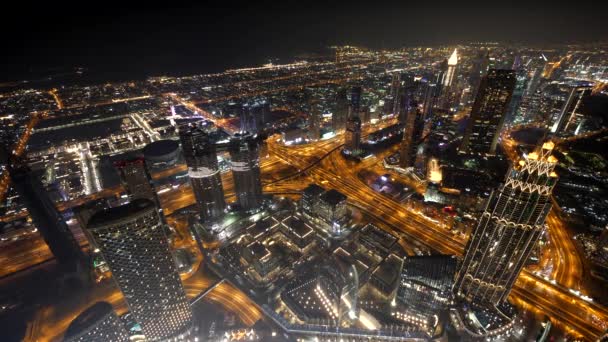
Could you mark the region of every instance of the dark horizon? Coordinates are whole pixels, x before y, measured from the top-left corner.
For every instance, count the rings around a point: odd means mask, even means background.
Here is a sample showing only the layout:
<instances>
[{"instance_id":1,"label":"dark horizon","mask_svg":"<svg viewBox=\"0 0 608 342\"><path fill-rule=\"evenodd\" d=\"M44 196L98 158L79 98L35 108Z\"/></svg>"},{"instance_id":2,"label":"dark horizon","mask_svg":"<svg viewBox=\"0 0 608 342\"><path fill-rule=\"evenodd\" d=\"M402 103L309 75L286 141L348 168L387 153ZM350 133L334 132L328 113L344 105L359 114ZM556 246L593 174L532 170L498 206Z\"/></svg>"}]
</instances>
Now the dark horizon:
<instances>
[{"instance_id":1,"label":"dark horizon","mask_svg":"<svg viewBox=\"0 0 608 342\"><path fill-rule=\"evenodd\" d=\"M412 46L430 46L480 41L490 41L542 45L546 44L608 41L608 26L603 24L604 4L578 4L576 8L562 7L547 1L506 5L456 2L448 3L435 2L431 5L413 4L375 3L371 6L348 2L302 4L286 1L276 5L266 1L259 4L233 2L229 5L200 5L185 3L166 8L153 4L126 5L116 2L105 2L103 7L93 9L79 5L17 4L18 10L4 13L0 26L5 34L0 81L16 81L41 76L39 71L83 67L93 73L128 79L148 76L219 72L226 69L258 65L276 58L283 62L303 52L318 51L328 46L345 44L375 48L396 48ZM25 18L14 13L26 14Z\"/></svg>"}]
</instances>

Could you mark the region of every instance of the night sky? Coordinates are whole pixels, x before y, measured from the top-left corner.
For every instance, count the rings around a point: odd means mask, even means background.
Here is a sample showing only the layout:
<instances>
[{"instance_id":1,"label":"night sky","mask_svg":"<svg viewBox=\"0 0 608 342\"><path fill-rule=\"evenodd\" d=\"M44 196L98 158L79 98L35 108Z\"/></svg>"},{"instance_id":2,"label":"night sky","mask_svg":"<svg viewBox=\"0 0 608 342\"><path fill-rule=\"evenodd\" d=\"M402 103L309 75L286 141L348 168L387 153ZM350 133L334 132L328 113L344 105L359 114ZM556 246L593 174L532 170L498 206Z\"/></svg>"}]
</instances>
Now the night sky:
<instances>
[{"instance_id":1,"label":"night sky","mask_svg":"<svg viewBox=\"0 0 608 342\"><path fill-rule=\"evenodd\" d=\"M193 4L181 1L170 1L168 7L147 3L125 5L123 1L110 0L61 4L49 1L39 5L27 1L11 2L17 9L0 11L2 38L0 81L34 78L49 72L76 66L85 66L93 73L127 78L151 75L221 71L225 68L258 65L273 57L284 58L310 51L318 51L331 44L348 44L387 48L487 40L507 42L548 43L608 41L607 5L594 4L590 1L576 1L561 5L559 1L487 1L476 3L456 1L403 1L391 3L372 0L364 2L327 1L321 2L294 1L266 2L213 1L213 5Z\"/></svg>"}]
</instances>

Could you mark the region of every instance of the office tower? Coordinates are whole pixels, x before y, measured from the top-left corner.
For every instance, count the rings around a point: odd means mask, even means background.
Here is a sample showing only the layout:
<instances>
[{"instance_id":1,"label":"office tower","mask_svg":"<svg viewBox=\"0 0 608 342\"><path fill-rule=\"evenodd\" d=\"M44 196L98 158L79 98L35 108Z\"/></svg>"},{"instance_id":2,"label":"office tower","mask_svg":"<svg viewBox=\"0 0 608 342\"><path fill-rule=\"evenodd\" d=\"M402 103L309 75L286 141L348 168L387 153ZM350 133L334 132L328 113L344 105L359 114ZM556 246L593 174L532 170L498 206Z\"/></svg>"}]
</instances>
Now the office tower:
<instances>
[{"instance_id":1,"label":"office tower","mask_svg":"<svg viewBox=\"0 0 608 342\"><path fill-rule=\"evenodd\" d=\"M396 297L396 303L406 306L402 309L397 307L396 311L401 313L402 318L410 318L413 324L417 321L427 327L433 325L429 320L434 316L440 316L442 311L446 310L450 304L452 299L452 288L454 284L454 277L457 266L457 261L456 257L448 255L435 255L431 256L409 256L404 259L400 277L400 282Z\"/></svg>"},{"instance_id":2,"label":"office tower","mask_svg":"<svg viewBox=\"0 0 608 342\"><path fill-rule=\"evenodd\" d=\"M25 205L34 224L40 233L58 263L68 271L75 271L84 265L84 256L79 245L62 216L49 196L40 180L26 164L17 164L8 164L8 171L12 181L12 185Z\"/></svg>"},{"instance_id":3,"label":"office tower","mask_svg":"<svg viewBox=\"0 0 608 342\"><path fill-rule=\"evenodd\" d=\"M146 166L144 158L140 157L135 157L137 158L126 159L115 162L114 165L120 176L121 181L131 200L142 198L148 199L154 202L160 208L160 204L151 177Z\"/></svg>"},{"instance_id":4,"label":"office tower","mask_svg":"<svg viewBox=\"0 0 608 342\"><path fill-rule=\"evenodd\" d=\"M315 140L319 140L320 136L321 114L319 110L317 101L309 100L309 106L310 110L309 115L309 135L310 139Z\"/></svg>"},{"instance_id":5,"label":"office tower","mask_svg":"<svg viewBox=\"0 0 608 342\"><path fill-rule=\"evenodd\" d=\"M397 72L393 72L392 75L391 86L389 95L392 100L392 109L391 114L396 115L400 114L401 107L400 102L401 98L400 93L401 95L401 75Z\"/></svg>"},{"instance_id":6,"label":"office tower","mask_svg":"<svg viewBox=\"0 0 608 342\"><path fill-rule=\"evenodd\" d=\"M468 123L460 150L465 153L486 154L493 154L495 153L499 135L503 125L506 112L514 90L516 80L514 71L501 69L491 69L482 79L479 90L472 108L470 118Z\"/></svg>"},{"instance_id":7,"label":"office tower","mask_svg":"<svg viewBox=\"0 0 608 342\"><path fill-rule=\"evenodd\" d=\"M231 160L231 165L234 182L234 186L237 202L243 210L247 211L259 208L262 204L262 188L259 161L259 139L249 134L237 134L231 139L229 149Z\"/></svg>"},{"instance_id":8,"label":"office tower","mask_svg":"<svg viewBox=\"0 0 608 342\"><path fill-rule=\"evenodd\" d=\"M182 145L183 154L188 168L188 173L190 181L201 217L204 222L213 222L223 217L224 211L226 207L220 171L217 159L216 150L216 143L213 138L200 127L196 126L181 126L179 132L180 138Z\"/></svg>"},{"instance_id":9,"label":"office tower","mask_svg":"<svg viewBox=\"0 0 608 342\"><path fill-rule=\"evenodd\" d=\"M526 86L527 80L527 76L525 70L519 69L516 72L516 80L514 89L512 97L507 108L507 112L505 116L505 122L508 126L513 123L516 117L517 112L522 102Z\"/></svg>"},{"instance_id":10,"label":"office tower","mask_svg":"<svg viewBox=\"0 0 608 342\"><path fill-rule=\"evenodd\" d=\"M422 135L424 126L423 114L419 111L416 103L408 99L404 99L404 109L406 112L404 124L403 138L400 147L400 160L399 165L403 168L407 168L413 166L416 159L416 154L420 143L422 139Z\"/></svg>"},{"instance_id":11,"label":"office tower","mask_svg":"<svg viewBox=\"0 0 608 342\"><path fill-rule=\"evenodd\" d=\"M573 135L578 135L584 122L583 107L583 102L585 98L591 95L592 88L588 86L578 86L572 88L565 103L564 104L557 119L553 124L551 128L551 132L556 134Z\"/></svg>"},{"instance_id":12,"label":"office tower","mask_svg":"<svg viewBox=\"0 0 608 342\"><path fill-rule=\"evenodd\" d=\"M344 149L347 153L355 155L359 154L361 151L361 121L359 117L352 117L348 119L345 134L345 138Z\"/></svg>"},{"instance_id":13,"label":"office tower","mask_svg":"<svg viewBox=\"0 0 608 342\"><path fill-rule=\"evenodd\" d=\"M492 193L473 233L466 246L464 260L458 273L455 285L455 291L458 297L474 303L498 305L506 299L515 281L544 229L545 219L551 207L551 193L557 180L554 170L557 160L551 154L554 146L553 142L546 142L536 151L527 155L509 170L504 184Z\"/></svg>"},{"instance_id":14,"label":"office tower","mask_svg":"<svg viewBox=\"0 0 608 342\"><path fill-rule=\"evenodd\" d=\"M78 315L70 324L64 336L64 342L130 342L129 334L124 325L114 311L112 305L106 302L97 302Z\"/></svg>"},{"instance_id":15,"label":"office tower","mask_svg":"<svg viewBox=\"0 0 608 342\"><path fill-rule=\"evenodd\" d=\"M476 93L477 94L481 80L488 70L489 62L489 51L479 50L476 56L473 60L471 70L469 76L469 82L471 93L474 97Z\"/></svg>"},{"instance_id":16,"label":"office tower","mask_svg":"<svg viewBox=\"0 0 608 342\"><path fill-rule=\"evenodd\" d=\"M358 86L354 86L351 90L351 98L348 118L356 117L360 117L361 104L362 88L363 87Z\"/></svg>"},{"instance_id":17,"label":"office tower","mask_svg":"<svg viewBox=\"0 0 608 342\"><path fill-rule=\"evenodd\" d=\"M141 325L143 333L148 341L159 341L182 338L189 335L193 327L192 312L178 273L175 268L168 241L154 203L147 199L136 199L127 204L97 213L90 219L88 227L111 271L114 279L124 296L131 313L137 323Z\"/></svg>"},{"instance_id":18,"label":"office tower","mask_svg":"<svg viewBox=\"0 0 608 342\"><path fill-rule=\"evenodd\" d=\"M346 122L349 109L348 101L347 96L347 92L345 88L339 88L337 92L335 102L335 106L334 110L332 114L332 127L335 132L345 129Z\"/></svg>"},{"instance_id":19,"label":"office tower","mask_svg":"<svg viewBox=\"0 0 608 342\"><path fill-rule=\"evenodd\" d=\"M240 126L241 132L257 133L263 131L267 123L271 121L271 116L270 102L265 99L256 99L258 100L247 102L241 107Z\"/></svg>"}]
</instances>

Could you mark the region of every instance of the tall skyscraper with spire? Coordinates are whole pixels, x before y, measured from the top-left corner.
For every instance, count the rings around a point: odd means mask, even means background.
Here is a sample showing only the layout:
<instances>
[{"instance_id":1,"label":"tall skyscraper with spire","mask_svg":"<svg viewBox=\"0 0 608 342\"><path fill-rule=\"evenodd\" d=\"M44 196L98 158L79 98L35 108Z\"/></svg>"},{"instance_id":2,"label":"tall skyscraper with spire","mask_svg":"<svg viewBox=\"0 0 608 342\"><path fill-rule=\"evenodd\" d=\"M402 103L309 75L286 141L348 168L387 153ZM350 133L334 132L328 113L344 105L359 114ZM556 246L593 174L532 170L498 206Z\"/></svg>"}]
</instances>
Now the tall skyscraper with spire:
<instances>
[{"instance_id":1,"label":"tall skyscraper with spire","mask_svg":"<svg viewBox=\"0 0 608 342\"><path fill-rule=\"evenodd\" d=\"M468 124L466 128L460 151L465 153L486 154L495 154L499 135L503 126L508 107L514 90L516 81L514 70L492 69L483 77L473 106Z\"/></svg>"},{"instance_id":2,"label":"tall skyscraper with spire","mask_svg":"<svg viewBox=\"0 0 608 342\"><path fill-rule=\"evenodd\" d=\"M190 335L193 329L193 314L182 285L180 277L176 270L167 239L154 203L147 199L136 199L128 204L98 212L91 218L87 227L101 251L112 273L113 278L123 294L130 311L136 322L140 324L147 341L180 340Z\"/></svg>"},{"instance_id":3,"label":"tall skyscraper with spire","mask_svg":"<svg viewBox=\"0 0 608 342\"><path fill-rule=\"evenodd\" d=\"M224 215L225 201L220 171L217 159L216 148L216 142L210 135L201 128L196 126L185 125L180 127L179 134L186 163L188 167L188 173L202 221L211 222L216 221Z\"/></svg>"},{"instance_id":4,"label":"tall skyscraper with spire","mask_svg":"<svg viewBox=\"0 0 608 342\"><path fill-rule=\"evenodd\" d=\"M454 49L453 53L452 53L447 62L448 68L443 81L443 86L446 87L451 87L453 83L456 74L458 62L458 56L457 49Z\"/></svg>"},{"instance_id":5,"label":"tall skyscraper with spire","mask_svg":"<svg viewBox=\"0 0 608 342\"><path fill-rule=\"evenodd\" d=\"M546 217L551 207L551 193L557 181L557 176L554 171L557 161L551 154L554 147L554 142L546 142L534 152L530 153L509 169L504 184L492 193L475 229L466 246L464 260L458 273L454 289L457 297L476 304L497 305L503 302L507 297L516 279L529 257L532 250L543 231Z\"/></svg>"}]
</instances>

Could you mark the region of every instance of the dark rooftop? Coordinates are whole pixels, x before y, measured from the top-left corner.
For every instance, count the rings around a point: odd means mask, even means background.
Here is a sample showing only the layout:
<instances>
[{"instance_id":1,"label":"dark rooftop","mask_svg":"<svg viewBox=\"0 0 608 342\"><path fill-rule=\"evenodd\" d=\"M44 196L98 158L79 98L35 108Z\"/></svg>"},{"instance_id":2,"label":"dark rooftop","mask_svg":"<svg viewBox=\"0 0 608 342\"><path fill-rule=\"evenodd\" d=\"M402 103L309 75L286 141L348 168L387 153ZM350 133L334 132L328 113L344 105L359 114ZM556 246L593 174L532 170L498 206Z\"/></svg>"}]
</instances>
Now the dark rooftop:
<instances>
[{"instance_id":1,"label":"dark rooftop","mask_svg":"<svg viewBox=\"0 0 608 342\"><path fill-rule=\"evenodd\" d=\"M334 189L332 189L328 191L321 195L321 200L333 206L334 206L344 201L346 201L347 197L347 196L338 191Z\"/></svg>"},{"instance_id":2,"label":"dark rooftop","mask_svg":"<svg viewBox=\"0 0 608 342\"><path fill-rule=\"evenodd\" d=\"M100 301L91 306L81 313L72 321L67 330L65 334L64 339L76 336L80 334L84 331L93 326L106 317L114 312L112 305L106 302Z\"/></svg>"},{"instance_id":3,"label":"dark rooftop","mask_svg":"<svg viewBox=\"0 0 608 342\"><path fill-rule=\"evenodd\" d=\"M127 204L111 208L98 212L91 217L88 226L89 229L93 229L108 225L113 223L117 223L127 218L137 216L150 210L155 208L155 204L151 200L145 199L135 199Z\"/></svg>"}]
</instances>

